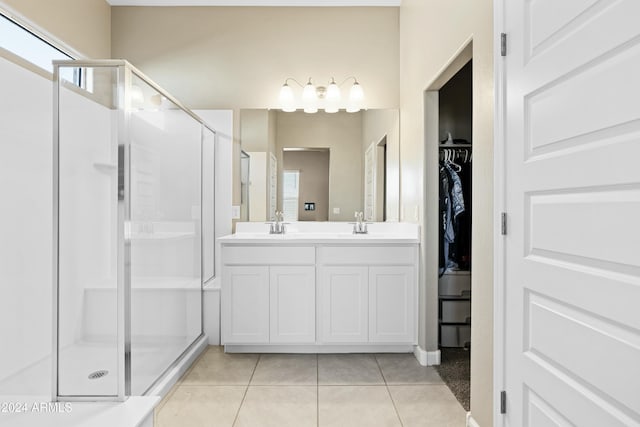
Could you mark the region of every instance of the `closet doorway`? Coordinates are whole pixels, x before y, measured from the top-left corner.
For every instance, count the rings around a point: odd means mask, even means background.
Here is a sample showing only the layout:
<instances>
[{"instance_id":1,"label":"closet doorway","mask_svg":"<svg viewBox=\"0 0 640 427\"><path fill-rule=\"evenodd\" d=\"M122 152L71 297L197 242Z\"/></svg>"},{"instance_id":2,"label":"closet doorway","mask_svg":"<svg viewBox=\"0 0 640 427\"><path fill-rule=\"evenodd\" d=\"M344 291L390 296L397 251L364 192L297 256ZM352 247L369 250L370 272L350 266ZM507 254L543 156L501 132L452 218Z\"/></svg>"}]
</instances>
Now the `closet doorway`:
<instances>
[{"instance_id":1,"label":"closet doorway","mask_svg":"<svg viewBox=\"0 0 640 427\"><path fill-rule=\"evenodd\" d=\"M471 336L472 321L471 312L472 291L471 286L472 269L471 242L473 199L472 191L473 127L472 45L470 41L466 47L459 52L425 93L425 210L427 234L438 238L425 243L427 295L427 308L438 315L428 315L427 330L433 333L431 343L439 349L441 364L437 367L441 376L466 410L470 411L470 363L472 347Z\"/></svg>"}]
</instances>

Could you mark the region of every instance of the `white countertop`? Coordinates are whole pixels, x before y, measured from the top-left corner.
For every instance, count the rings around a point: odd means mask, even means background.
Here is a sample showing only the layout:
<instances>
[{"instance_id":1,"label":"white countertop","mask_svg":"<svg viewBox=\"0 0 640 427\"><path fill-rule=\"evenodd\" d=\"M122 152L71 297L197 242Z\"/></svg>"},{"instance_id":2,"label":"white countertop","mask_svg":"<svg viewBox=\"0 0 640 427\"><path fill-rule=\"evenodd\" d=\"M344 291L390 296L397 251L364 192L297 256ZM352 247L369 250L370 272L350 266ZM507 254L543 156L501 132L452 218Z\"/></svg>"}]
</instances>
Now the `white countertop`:
<instances>
[{"instance_id":1,"label":"white countertop","mask_svg":"<svg viewBox=\"0 0 640 427\"><path fill-rule=\"evenodd\" d=\"M302 222L291 223L286 226L287 230L285 234L269 234L269 225L264 223L236 223L236 233L217 239L222 245L244 245L249 244L272 245L325 244L355 245L384 244L420 244L419 228L418 224L402 223L368 223L368 234L352 234L353 225L345 222L324 222L320 223Z\"/></svg>"}]
</instances>

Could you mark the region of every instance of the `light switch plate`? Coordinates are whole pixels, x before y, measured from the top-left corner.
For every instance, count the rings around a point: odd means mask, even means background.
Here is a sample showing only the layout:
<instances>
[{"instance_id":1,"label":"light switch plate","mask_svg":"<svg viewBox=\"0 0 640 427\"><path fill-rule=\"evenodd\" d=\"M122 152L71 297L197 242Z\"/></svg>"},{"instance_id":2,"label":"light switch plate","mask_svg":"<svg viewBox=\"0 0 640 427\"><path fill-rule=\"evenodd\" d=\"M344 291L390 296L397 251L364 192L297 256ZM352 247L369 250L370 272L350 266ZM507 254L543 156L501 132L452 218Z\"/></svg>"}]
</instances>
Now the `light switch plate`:
<instances>
[{"instance_id":1,"label":"light switch plate","mask_svg":"<svg viewBox=\"0 0 640 427\"><path fill-rule=\"evenodd\" d=\"M232 219L240 219L240 206L238 206L234 205L233 207L232 205Z\"/></svg>"},{"instance_id":2,"label":"light switch plate","mask_svg":"<svg viewBox=\"0 0 640 427\"><path fill-rule=\"evenodd\" d=\"M333 214L337 214L336 215L340 214L340 208L338 207L334 207L333 210Z\"/></svg>"}]
</instances>

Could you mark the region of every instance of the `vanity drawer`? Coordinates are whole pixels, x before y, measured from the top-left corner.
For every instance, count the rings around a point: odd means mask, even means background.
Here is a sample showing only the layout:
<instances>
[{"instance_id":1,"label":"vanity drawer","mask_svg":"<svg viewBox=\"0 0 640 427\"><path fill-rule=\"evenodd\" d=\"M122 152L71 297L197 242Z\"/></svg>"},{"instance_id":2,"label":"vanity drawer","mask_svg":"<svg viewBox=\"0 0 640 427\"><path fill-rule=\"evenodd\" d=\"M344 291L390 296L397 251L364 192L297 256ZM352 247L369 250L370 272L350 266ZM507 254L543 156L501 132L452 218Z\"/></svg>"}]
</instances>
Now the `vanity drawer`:
<instances>
[{"instance_id":1,"label":"vanity drawer","mask_svg":"<svg viewBox=\"0 0 640 427\"><path fill-rule=\"evenodd\" d=\"M441 302L441 321L444 323L470 323L471 319L471 300L445 300Z\"/></svg>"},{"instance_id":2,"label":"vanity drawer","mask_svg":"<svg viewBox=\"0 0 640 427\"><path fill-rule=\"evenodd\" d=\"M315 247L287 246L225 246L222 251L223 255L222 263L226 265L311 265L315 264Z\"/></svg>"},{"instance_id":3,"label":"vanity drawer","mask_svg":"<svg viewBox=\"0 0 640 427\"><path fill-rule=\"evenodd\" d=\"M322 247L318 248L318 263L324 265L414 265L417 261L417 246L361 246L357 247L343 246L334 246L332 247Z\"/></svg>"}]
</instances>

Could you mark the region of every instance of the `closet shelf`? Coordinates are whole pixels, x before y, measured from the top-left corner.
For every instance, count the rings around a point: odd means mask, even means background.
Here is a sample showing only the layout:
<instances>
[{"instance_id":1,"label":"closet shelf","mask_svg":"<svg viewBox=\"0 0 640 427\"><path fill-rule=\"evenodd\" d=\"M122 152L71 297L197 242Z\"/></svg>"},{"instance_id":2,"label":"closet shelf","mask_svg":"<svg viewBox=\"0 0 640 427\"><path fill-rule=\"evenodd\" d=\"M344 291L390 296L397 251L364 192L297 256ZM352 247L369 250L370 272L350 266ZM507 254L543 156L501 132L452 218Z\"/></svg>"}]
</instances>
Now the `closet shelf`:
<instances>
[{"instance_id":1,"label":"closet shelf","mask_svg":"<svg viewBox=\"0 0 640 427\"><path fill-rule=\"evenodd\" d=\"M102 172L108 173L110 172L117 171L118 166L116 164L100 162L94 162L94 167L98 170Z\"/></svg>"},{"instance_id":2,"label":"closet shelf","mask_svg":"<svg viewBox=\"0 0 640 427\"><path fill-rule=\"evenodd\" d=\"M470 143L462 143L458 144L439 144L439 148L471 148L474 146Z\"/></svg>"},{"instance_id":3,"label":"closet shelf","mask_svg":"<svg viewBox=\"0 0 640 427\"><path fill-rule=\"evenodd\" d=\"M458 296L454 295L441 295L440 294L439 299L443 301L451 301L460 300L464 301L467 300L471 300L471 295L470 293L462 295Z\"/></svg>"}]
</instances>

